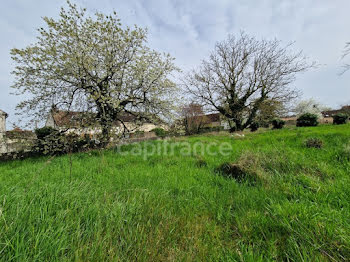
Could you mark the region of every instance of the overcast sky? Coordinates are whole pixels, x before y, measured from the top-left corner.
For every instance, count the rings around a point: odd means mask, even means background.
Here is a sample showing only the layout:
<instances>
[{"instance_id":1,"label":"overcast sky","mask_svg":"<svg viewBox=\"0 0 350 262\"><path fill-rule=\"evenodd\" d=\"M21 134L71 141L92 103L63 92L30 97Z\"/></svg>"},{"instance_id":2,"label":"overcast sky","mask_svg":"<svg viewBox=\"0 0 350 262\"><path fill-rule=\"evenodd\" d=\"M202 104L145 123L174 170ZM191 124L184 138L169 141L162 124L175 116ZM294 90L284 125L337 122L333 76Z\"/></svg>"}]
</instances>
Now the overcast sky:
<instances>
[{"instance_id":1,"label":"overcast sky","mask_svg":"<svg viewBox=\"0 0 350 262\"><path fill-rule=\"evenodd\" d=\"M345 43L350 40L350 0L190 0L74 0L79 5L85 7L91 12L98 10L107 13L117 11L124 25L147 27L149 31L149 46L156 50L168 52L176 59L176 63L183 71L199 64L201 59L205 58L212 49L217 41L224 40L228 34L237 34L242 30L261 38L277 38L285 42L295 41L294 49L302 49L307 56L321 64L319 68L300 75L294 86L303 91L303 98L314 98L328 106L337 107L343 104L350 103L350 72L339 77L343 62L341 58ZM65 6L65 0L1 0L0 19L0 108L10 114L8 121L14 123L17 119L14 115L16 105L22 98L10 95L13 78L11 74L14 65L9 54L11 47L22 48L34 42L37 35L36 28L43 26L42 16L57 17L61 6Z\"/></svg>"}]
</instances>

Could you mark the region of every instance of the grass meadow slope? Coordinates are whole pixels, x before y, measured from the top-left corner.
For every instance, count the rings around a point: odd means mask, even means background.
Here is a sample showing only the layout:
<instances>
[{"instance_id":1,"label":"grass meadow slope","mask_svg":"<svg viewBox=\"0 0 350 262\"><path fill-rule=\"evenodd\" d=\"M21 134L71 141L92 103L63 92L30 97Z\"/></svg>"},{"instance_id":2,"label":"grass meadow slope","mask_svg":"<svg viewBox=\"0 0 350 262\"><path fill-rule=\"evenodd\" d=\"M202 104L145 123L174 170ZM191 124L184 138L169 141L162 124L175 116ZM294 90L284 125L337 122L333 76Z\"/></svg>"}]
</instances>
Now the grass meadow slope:
<instances>
[{"instance_id":1,"label":"grass meadow slope","mask_svg":"<svg viewBox=\"0 0 350 262\"><path fill-rule=\"evenodd\" d=\"M124 146L119 149L81 153L53 158L38 158L0 163L0 261L7 261L332 261L350 261L350 125L334 126L327 125L313 128L296 128L247 134L243 137L234 137L227 134L197 136L186 138L175 138L169 141L156 141ZM224 163L234 163L241 167L246 176L241 181L226 177L217 170ZM322 149L305 147L305 141L309 138L320 138L323 142Z\"/></svg>"}]
</instances>

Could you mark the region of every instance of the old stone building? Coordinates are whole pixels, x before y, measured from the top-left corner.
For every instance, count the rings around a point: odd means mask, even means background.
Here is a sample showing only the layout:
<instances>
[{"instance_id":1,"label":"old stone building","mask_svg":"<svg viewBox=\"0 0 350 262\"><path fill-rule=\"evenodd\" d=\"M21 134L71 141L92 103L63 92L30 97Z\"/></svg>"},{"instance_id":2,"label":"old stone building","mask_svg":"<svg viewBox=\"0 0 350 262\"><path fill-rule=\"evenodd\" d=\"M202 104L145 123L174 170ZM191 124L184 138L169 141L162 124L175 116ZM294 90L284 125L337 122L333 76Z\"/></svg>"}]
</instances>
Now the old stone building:
<instances>
[{"instance_id":1,"label":"old stone building","mask_svg":"<svg viewBox=\"0 0 350 262\"><path fill-rule=\"evenodd\" d=\"M33 145L36 138L35 134L31 131L21 130L20 128L16 128L10 131L6 131L6 120L9 115L0 109L0 155L5 154L10 154L20 152L25 152L30 151Z\"/></svg>"},{"instance_id":2,"label":"old stone building","mask_svg":"<svg viewBox=\"0 0 350 262\"><path fill-rule=\"evenodd\" d=\"M66 130L67 133L74 133L80 135L84 134L93 135L101 133L101 129L98 124L96 120L96 115L91 113L78 112L68 111L64 111L56 109L52 109L49 114L46 120L45 126L54 128L60 130ZM157 124L148 121L136 124L137 120L135 116L129 113L124 113L119 116L123 123L123 124L119 121L114 121L112 128L112 136L121 134L123 131L125 126L128 131L128 136L139 132L149 133L151 131L156 128L168 129L168 126L163 122L159 120Z\"/></svg>"},{"instance_id":3,"label":"old stone building","mask_svg":"<svg viewBox=\"0 0 350 262\"><path fill-rule=\"evenodd\" d=\"M8 116L8 114L1 110L0 111L0 134L2 134L6 132L6 119Z\"/></svg>"},{"instance_id":4,"label":"old stone building","mask_svg":"<svg viewBox=\"0 0 350 262\"><path fill-rule=\"evenodd\" d=\"M6 142L6 119L8 116L8 114L1 110L0 111L0 154L3 153L5 153L7 151Z\"/></svg>"}]
</instances>

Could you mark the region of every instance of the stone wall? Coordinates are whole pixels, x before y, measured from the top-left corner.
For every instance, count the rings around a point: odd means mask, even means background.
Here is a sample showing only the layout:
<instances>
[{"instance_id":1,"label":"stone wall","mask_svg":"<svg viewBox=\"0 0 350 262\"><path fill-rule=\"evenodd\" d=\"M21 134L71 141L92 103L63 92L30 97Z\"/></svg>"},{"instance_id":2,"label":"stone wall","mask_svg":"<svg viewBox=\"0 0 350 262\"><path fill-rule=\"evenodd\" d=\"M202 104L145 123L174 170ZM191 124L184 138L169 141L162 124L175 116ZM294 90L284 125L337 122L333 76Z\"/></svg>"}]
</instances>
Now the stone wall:
<instances>
[{"instance_id":1,"label":"stone wall","mask_svg":"<svg viewBox=\"0 0 350 262\"><path fill-rule=\"evenodd\" d=\"M7 114L1 110L0 111L0 154L5 153L7 151L6 146L5 138L6 126L6 120Z\"/></svg>"},{"instance_id":2,"label":"stone wall","mask_svg":"<svg viewBox=\"0 0 350 262\"><path fill-rule=\"evenodd\" d=\"M2 134L6 132L6 116L0 109L0 134Z\"/></svg>"},{"instance_id":3,"label":"stone wall","mask_svg":"<svg viewBox=\"0 0 350 262\"><path fill-rule=\"evenodd\" d=\"M0 133L0 154L6 153L7 151L7 147L4 135L4 133Z\"/></svg>"},{"instance_id":4,"label":"stone wall","mask_svg":"<svg viewBox=\"0 0 350 262\"><path fill-rule=\"evenodd\" d=\"M33 132L29 131L24 131L20 130L16 131L17 130L13 131L8 131L5 133L0 133L0 155L5 154L17 152L25 152L30 151L35 142L36 138L35 134Z\"/></svg>"}]
</instances>

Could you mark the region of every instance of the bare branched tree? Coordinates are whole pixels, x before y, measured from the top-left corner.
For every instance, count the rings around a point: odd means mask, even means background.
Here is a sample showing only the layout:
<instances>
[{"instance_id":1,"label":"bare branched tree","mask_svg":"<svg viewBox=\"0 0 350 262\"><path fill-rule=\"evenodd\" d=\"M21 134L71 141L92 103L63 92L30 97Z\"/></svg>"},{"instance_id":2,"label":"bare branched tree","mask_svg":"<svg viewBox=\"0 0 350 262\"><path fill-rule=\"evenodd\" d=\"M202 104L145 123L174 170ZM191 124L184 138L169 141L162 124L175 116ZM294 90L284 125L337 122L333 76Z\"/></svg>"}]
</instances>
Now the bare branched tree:
<instances>
[{"instance_id":1,"label":"bare branched tree","mask_svg":"<svg viewBox=\"0 0 350 262\"><path fill-rule=\"evenodd\" d=\"M350 55L350 42L347 42L345 46L342 58L343 59ZM344 69L342 73L344 73L350 69L350 64L346 63L345 63L343 67L344 67Z\"/></svg>"},{"instance_id":2,"label":"bare branched tree","mask_svg":"<svg viewBox=\"0 0 350 262\"><path fill-rule=\"evenodd\" d=\"M11 55L17 65L13 73L16 78L13 87L18 95L26 94L27 99L18 105L19 113L30 114L33 118L42 119L53 106L65 110L87 111L94 113L97 121L102 128L104 141L108 141L113 121L119 121L125 126L121 114L130 114L139 120L167 114L172 110L172 103L176 86L169 78L172 72L177 69L173 63L173 58L166 54L161 54L148 48L146 44L147 31L136 27L132 29L122 26L115 12L107 16L98 12L92 17L88 15L85 9L81 9L68 1L68 9L61 8L59 20L43 17L47 28L40 28L37 42L23 49L11 49Z\"/></svg>"},{"instance_id":3,"label":"bare branched tree","mask_svg":"<svg viewBox=\"0 0 350 262\"><path fill-rule=\"evenodd\" d=\"M300 52L294 53L290 51L291 44L284 46L277 40L258 40L242 32L238 38L231 35L227 40L216 44L216 46L214 50L207 60L204 60L199 68L190 72L184 80L184 84L189 94L193 96L198 102L214 110L219 112L231 122L231 131L236 130L242 130L251 124L264 101L268 100L272 100L284 103L298 96L298 91L289 86L295 79L297 73L305 71L315 64L309 63L306 57Z\"/></svg>"}]
</instances>

